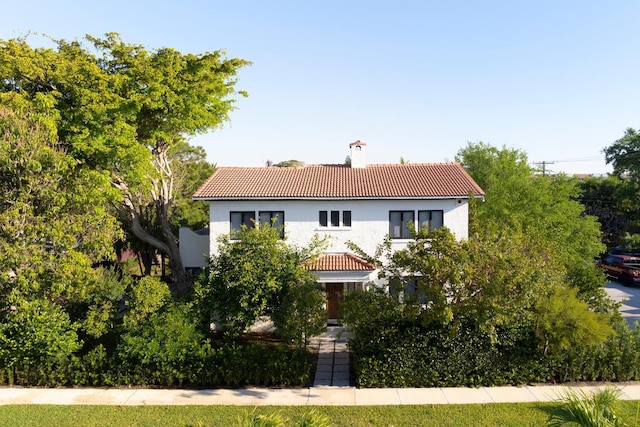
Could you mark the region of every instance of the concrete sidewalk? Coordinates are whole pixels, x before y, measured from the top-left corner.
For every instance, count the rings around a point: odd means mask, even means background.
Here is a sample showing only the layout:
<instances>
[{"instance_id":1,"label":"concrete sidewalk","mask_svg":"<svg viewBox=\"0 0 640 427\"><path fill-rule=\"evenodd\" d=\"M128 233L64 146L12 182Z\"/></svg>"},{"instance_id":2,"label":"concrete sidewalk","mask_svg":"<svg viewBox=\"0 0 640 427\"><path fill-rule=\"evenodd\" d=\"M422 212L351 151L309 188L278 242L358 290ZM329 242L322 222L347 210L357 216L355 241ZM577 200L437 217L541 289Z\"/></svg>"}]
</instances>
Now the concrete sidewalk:
<instances>
[{"instance_id":1,"label":"concrete sidewalk","mask_svg":"<svg viewBox=\"0 0 640 427\"><path fill-rule=\"evenodd\" d=\"M77 405L120 405L131 406L154 405L209 405L280 406L327 405L354 406L387 405L460 404L477 404L517 402L548 402L556 400L567 390L581 390L590 393L606 386L577 387L557 386L492 387L470 388L443 388L359 389L351 387L314 387L302 389L222 389L200 390L152 389L98 389L86 388L64 389L24 388L0 388L0 405L33 404ZM640 400L640 384L611 384L621 390L621 400Z\"/></svg>"}]
</instances>

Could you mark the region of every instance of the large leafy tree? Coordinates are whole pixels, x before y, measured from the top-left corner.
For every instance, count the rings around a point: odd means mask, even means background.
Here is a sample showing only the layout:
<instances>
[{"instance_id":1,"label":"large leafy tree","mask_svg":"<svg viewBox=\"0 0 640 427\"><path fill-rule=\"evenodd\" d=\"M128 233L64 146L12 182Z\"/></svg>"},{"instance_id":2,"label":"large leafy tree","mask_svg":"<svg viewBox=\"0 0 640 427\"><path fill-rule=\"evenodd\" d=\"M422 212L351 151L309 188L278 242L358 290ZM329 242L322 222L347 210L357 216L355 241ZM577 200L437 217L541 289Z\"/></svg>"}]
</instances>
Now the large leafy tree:
<instances>
[{"instance_id":1,"label":"large leafy tree","mask_svg":"<svg viewBox=\"0 0 640 427\"><path fill-rule=\"evenodd\" d=\"M221 50L199 55L183 54L169 47L150 51L141 46L123 42L117 34L111 33L102 38L87 35L82 41L54 40L55 48L32 48L25 39L0 40L0 101L17 97L38 107L52 109L59 143L75 160L79 167L107 173L112 185L120 193L115 205L129 221L131 232L140 240L167 255L178 293L185 293L184 269L180 257L176 239L171 227L170 214L175 197L176 174L171 151L184 142L187 136L213 129L228 120L236 95L245 93L235 91L236 73L248 62L240 59L227 59ZM143 227L140 214L148 206L154 207L157 235Z\"/></svg>"},{"instance_id":2,"label":"large leafy tree","mask_svg":"<svg viewBox=\"0 0 640 427\"><path fill-rule=\"evenodd\" d=\"M585 215L584 206L576 200L580 195L579 181L561 175L555 178L534 175L534 170L529 167L526 154L518 150L506 148L501 149L481 143L469 144L458 152L457 159L486 192L485 202L476 204L473 209L472 232L476 237L498 233L523 233L536 242L539 249L561 261L568 270L594 259L604 250L601 240L600 228L596 217Z\"/></svg>"},{"instance_id":3,"label":"large leafy tree","mask_svg":"<svg viewBox=\"0 0 640 427\"><path fill-rule=\"evenodd\" d=\"M585 180L580 184L582 192L578 199L585 207L586 213L597 217L601 225L604 243L610 248L622 245L625 234L630 233L638 233L640 229L640 210L638 210L638 187L635 182L612 175L605 178L601 177L592 177Z\"/></svg>"},{"instance_id":4,"label":"large leafy tree","mask_svg":"<svg viewBox=\"0 0 640 427\"><path fill-rule=\"evenodd\" d=\"M606 163L613 165L615 173L622 176L626 175L626 179L630 182L629 187L633 186L634 191L632 197L628 197L637 216L640 209L640 133L636 130L632 128L628 128L623 137L617 140L611 145L604 149ZM638 234L640 226L636 217L634 222L627 232Z\"/></svg>"},{"instance_id":5,"label":"large leafy tree","mask_svg":"<svg viewBox=\"0 0 640 427\"><path fill-rule=\"evenodd\" d=\"M3 362L7 365L56 362L78 349L78 333L96 338L106 334L117 299L125 292L120 282L111 280L109 273L92 267L92 260L107 256L120 234L118 223L106 207L104 201L116 196L105 171L77 168L77 161L62 148L56 139L54 123L50 115L34 111L15 97L0 108L0 293L2 300L0 311L0 338Z\"/></svg>"},{"instance_id":6,"label":"large leafy tree","mask_svg":"<svg viewBox=\"0 0 640 427\"><path fill-rule=\"evenodd\" d=\"M604 249L599 240L599 227L595 218L585 215L582 205L573 199L577 194L577 182L563 177L555 178L536 176L528 165L526 155L518 150L500 149L480 143L470 144L459 152L458 159L485 191L485 201L471 200L470 213L471 231L469 241L459 240L446 228L416 233L405 249L395 250L387 240L369 260L375 263L395 289L404 290L404 318L432 330L471 328L499 345L507 346L526 341L531 336L537 336L540 350L544 352L559 351L578 340L583 344L601 342L611 333L605 313L611 308L602 288L605 280L592 261ZM564 302L571 309L564 312L550 309Z\"/></svg>"},{"instance_id":7,"label":"large leafy tree","mask_svg":"<svg viewBox=\"0 0 640 427\"><path fill-rule=\"evenodd\" d=\"M472 239L485 244L505 241L510 242L511 249L501 245L499 256L509 256L505 251L520 253L521 257L518 261L504 265L503 275L512 270L514 275L527 270L531 276L531 282L522 281L528 294L536 295L531 312L535 316L537 334L544 342L545 352L550 346L560 350L574 337L590 335L579 326L589 324L593 330L590 334L596 341L604 339L610 333L604 317L594 312L611 313L613 308L604 291L604 278L592 262L605 248L601 241L600 225L595 216L587 215L584 206L577 200L581 194L579 181L565 176L551 177L536 175L529 166L526 154L518 150L504 148L500 149L481 143L468 145L459 151L457 158L473 177L479 181L485 190L486 201L473 206ZM564 301L567 307L565 311L554 311L549 308ZM571 303L572 298L578 298L585 303ZM507 275L500 280L510 279ZM500 263L488 263L493 266Z\"/></svg>"},{"instance_id":8,"label":"large leafy tree","mask_svg":"<svg viewBox=\"0 0 640 427\"><path fill-rule=\"evenodd\" d=\"M612 164L616 173L621 174L626 173L636 184L640 184L640 133L633 128L628 128L623 137L617 140L611 145L604 149L605 159L608 164Z\"/></svg>"}]
</instances>

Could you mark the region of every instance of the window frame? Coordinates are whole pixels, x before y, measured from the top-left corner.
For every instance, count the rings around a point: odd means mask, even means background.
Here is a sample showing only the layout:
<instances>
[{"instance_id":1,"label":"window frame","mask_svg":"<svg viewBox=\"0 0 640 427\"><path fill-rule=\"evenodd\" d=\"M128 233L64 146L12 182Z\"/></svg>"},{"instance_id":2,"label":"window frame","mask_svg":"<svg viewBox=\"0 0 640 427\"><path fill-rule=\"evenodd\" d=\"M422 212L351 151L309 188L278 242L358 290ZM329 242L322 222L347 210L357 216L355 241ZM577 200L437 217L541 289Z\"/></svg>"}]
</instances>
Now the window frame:
<instances>
[{"instance_id":1,"label":"window frame","mask_svg":"<svg viewBox=\"0 0 640 427\"><path fill-rule=\"evenodd\" d=\"M277 229L281 239L284 239L285 235L284 231L285 225L285 211L264 210L266 211L258 211L258 223L261 225L267 223ZM262 215L268 215L268 221L263 220ZM277 220L274 222L274 218Z\"/></svg>"},{"instance_id":2,"label":"window frame","mask_svg":"<svg viewBox=\"0 0 640 427\"><path fill-rule=\"evenodd\" d=\"M415 210L389 210L389 234L392 239L410 239L413 237L411 228L415 228ZM396 236L394 232L394 227L398 227L398 224L394 224L393 220L393 216L398 214L400 215L400 231L399 236ZM406 219L405 216L410 216L410 219ZM412 222L413 227L408 226Z\"/></svg>"},{"instance_id":3,"label":"window frame","mask_svg":"<svg viewBox=\"0 0 640 427\"><path fill-rule=\"evenodd\" d=\"M319 226L322 227L327 227L328 225L328 211L324 210L320 210L322 211L319 211Z\"/></svg>"},{"instance_id":4,"label":"window frame","mask_svg":"<svg viewBox=\"0 0 640 427\"><path fill-rule=\"evenodd\" d=\"M234 234L242 230L242 225L248 226L247 228L255 226L255 211L230 211L229 215L230 231L230 235L233 239ZM238 227L234 228L234 215L240 215L240 221ZM251 216L248 218L245 216Z\"/></svg>"},{"instance_id":5,"label":"window frame","mask_svg":"<svg viewBox=\"0 0 640 427\"><path fill-rule=\"evenodd\" d=\"M418 210L418 230L420 231L424 228L422 224L426 222L428 225L428 231L432 231L436 229L442 228L444 225L444 210ZM433 226L434 217L433 219L434 214L440 214L440 222L439 226ZM425 221L422 220L420 216L424 214L428 214L429 218Z\"/></svg>"},{"instance_id":6,"label":"window frame","mask_svg":"<svg viewBox=\"0 0 640 427\"><path fill-rule=\"evenodd\" d=\"M346 210L342 211L342 223L344 227L351 227L352 223L352 215L351 210Z\"/></svg>"},{"instance_id":7,"label":"window frame","mask_svg":"<svg viewBox=\"0 0 640 427\"><path fill-rule=\"evenodd\" d=\"M318 223L320 228L328 228L333 229L343 227L351 227L352 223L352 210L319 210ZM342 222L339 220L342 216Z\"/></svg>"}]
</instances>

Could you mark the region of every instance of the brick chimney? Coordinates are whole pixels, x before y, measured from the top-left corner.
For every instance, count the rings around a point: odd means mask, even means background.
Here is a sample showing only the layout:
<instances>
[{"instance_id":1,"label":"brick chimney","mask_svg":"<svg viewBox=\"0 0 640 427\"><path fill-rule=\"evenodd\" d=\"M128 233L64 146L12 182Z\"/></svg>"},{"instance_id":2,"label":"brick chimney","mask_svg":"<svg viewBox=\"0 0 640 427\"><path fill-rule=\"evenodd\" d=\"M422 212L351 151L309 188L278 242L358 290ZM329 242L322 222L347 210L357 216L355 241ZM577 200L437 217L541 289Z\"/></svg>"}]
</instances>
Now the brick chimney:
<instances>
[{"instance_id":1,"label":"brick chimney","mask_svg":"<svg viewBox=\"0 0 640 427\"><path fill-rule=\"evenodd\" d=\"M349 145L351 152L350 156L351 162L351 168L366 168L366 158L365 153L366 143L363 143L358 140Z\"/></svg>"}]
</instances>

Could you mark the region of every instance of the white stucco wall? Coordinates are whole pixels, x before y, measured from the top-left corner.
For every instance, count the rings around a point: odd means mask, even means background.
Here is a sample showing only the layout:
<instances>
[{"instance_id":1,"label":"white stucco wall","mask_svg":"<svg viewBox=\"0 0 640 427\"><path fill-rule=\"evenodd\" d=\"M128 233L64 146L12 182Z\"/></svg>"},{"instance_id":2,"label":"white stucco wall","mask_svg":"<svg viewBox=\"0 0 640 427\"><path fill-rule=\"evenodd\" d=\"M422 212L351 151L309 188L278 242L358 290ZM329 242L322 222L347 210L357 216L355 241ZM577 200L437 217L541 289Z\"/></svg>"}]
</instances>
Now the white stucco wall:
<instances>
[{"instance_id":1,"label":"white stucco wall","mask_svg":"<svg viewBox=\"0 0 640 427\"><path fill-rule=\"evenodd\" d=\"M209 234L199 234L186 227L181 227L179 230L179 248L183 264L185 268L202 268L206 266L207 262L207 258L209 254L211 245L210 244Z\"/></svg>"},{"instance_id":2,"label":"white stucco wall","mask_svg":"<svg viewBox=\"0 0 640 427\"><path fill-rule=\"evenodd\" d=\"M389 210L414 210L416 219L418 210L444 210L443 223L460 239L468 239L468 203L466 199L441 199L437 200L341 200L332 201L320 200L246 201L210 201L210 249L212 254L216 252L218 235L230 233L230 211L256 211L256 217L259 211L284 211L285 218L285 233L288 243L305 247L316 234L321 237L328 236L329 240L328 252L350 252L346 244L349 240L369 254L373 254L376 248L389 232ZM352 227L319 227L319 214L321 210L327 211L338 210L342 222L342 211L346 210L351 211ZM407 239L394 239L393 244L399 249L406 245Z\"/></svg>"}]
</instances>

